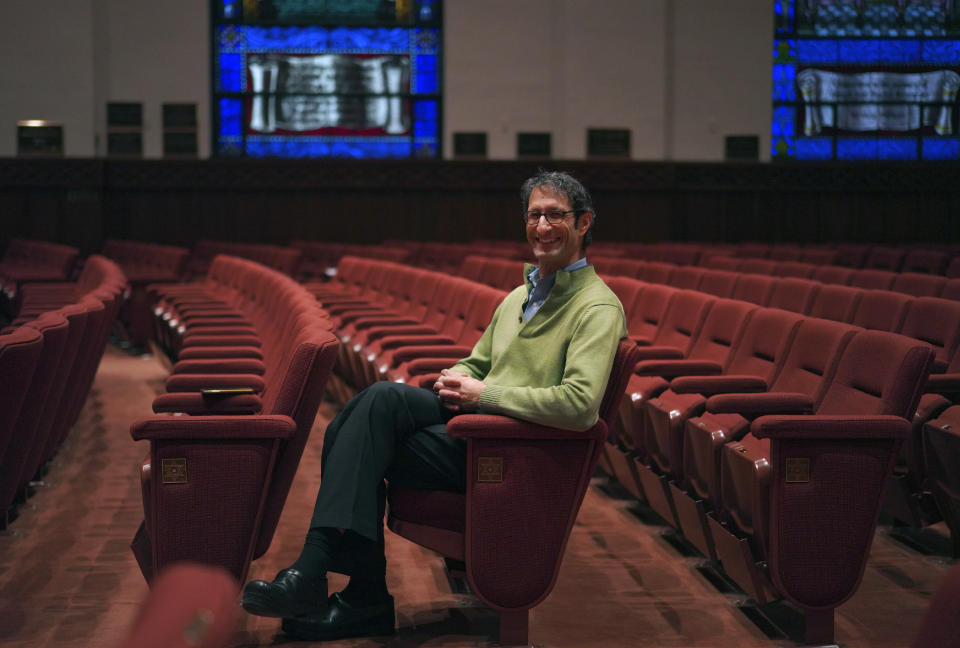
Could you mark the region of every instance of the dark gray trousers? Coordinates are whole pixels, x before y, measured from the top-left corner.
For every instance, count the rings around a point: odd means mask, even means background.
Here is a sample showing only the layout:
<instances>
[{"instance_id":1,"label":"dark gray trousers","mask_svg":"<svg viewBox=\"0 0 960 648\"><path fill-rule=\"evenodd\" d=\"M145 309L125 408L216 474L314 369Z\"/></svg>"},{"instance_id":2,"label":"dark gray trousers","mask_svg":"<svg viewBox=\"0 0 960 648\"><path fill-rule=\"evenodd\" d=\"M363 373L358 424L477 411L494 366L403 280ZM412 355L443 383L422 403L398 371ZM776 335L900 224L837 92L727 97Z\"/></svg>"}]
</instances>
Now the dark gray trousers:
<instances>
[{"instance_id":1,"label":"dark gray trousers","mask_svg":"<svg viewBox=\"0 0 960 648\"><path fill-rule=\"evenodd\" d=\"M385 501L384 481L412 488L464 492L466 476L465 440L449 438L444 425L455 413L443 406L435 394L428 390L407 385L384 381L376 383L352 398L326 429L321 461L322 477L310 529L322 527L347 529L372 540L382 542Z\"/></svg>"}]
</instances>

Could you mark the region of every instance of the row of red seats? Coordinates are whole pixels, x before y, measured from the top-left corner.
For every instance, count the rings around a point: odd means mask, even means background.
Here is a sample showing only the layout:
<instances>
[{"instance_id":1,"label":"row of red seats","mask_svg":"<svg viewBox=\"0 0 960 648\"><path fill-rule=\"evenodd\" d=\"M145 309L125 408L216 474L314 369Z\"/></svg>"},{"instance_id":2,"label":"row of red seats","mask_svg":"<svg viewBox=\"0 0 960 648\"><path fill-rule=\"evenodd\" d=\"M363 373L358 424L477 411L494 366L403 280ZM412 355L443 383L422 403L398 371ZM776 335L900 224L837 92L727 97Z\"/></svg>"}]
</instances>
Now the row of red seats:
<instances>
[{"instance_id":1,"label":"row of red seats","mask_svg":"<svg viewBox=\"0 0 960 648\"><path fill-rule=\"evenodd\" d=\"M121 305L126 279L118 266L104 257L93 256L88 259L78 284L25 284L25 292L36 297L41 287L44 299L30 301L30 308L20 313L17 321L0 334L0 514L5 520L18 492L24 492L30 481L53 456L77 419L89 393L114 320Z\"/></svg>"},{"instance_id":2,"label":"row of red seats","mask_svg":"<svg viewBox=\"0 0 960 648\"><path fill-rule=\"evenodd\" d=\"M636 358L637 346L623 342L616 357L596 427L584 432L564 431L493 415L461 415L448 422L447 433L456 438L467 438L467 493L389 487L389 527L396 533L464 564L465 575L477 597L500 612L500 644L528 645L528 611L548 595L556 579L564 548ZM331 316L342 344L337 371L348 389L339 397L345 399L355 390L388 379L430 388L438 372L468 354L506 293L484 285L444 273L381 261L344 256L333 283L308 285ZM479 465L498 461L503 470L498 479L479 479Z\"/></svg>"},{"instance_id":3,"label":"row of red seats","mask_svg":"<svg viewBox=\"0 0 960 648\"><path fill-rule=\"evenodd\" d=\"M782 284L792 286L798 299L814 299L817 292L826 284L864 290L880 290L896 292L917 297L937 297L960 301L960 278L950 279L939 276L916 273L897 273L881 270L858 270L837 266L821 266L789 261L779 262L760 259L737 259L729 257L715 257L709 262L718 267L681 266L665 263L592 256L591 261L602 274L626 276L687 289L695 289L726 297L732 296L738 290L751 292L750 297L739 297L765 305L764 299L771 299L779 285L776 280L793 280ZM830 295L841 294L831 289Z\"/></svg>"},{"instance_id":4,"label":"row of red seats","mask_svg":"<svg viewBox=\"0 0 960 648\"><path fill-rule=\"evenodd\" d=\"M119 315L119 319L131 342L139 346L145 345L153 335L152 306L146 293L146 286L152 283L165 282L178 282L183 275L185 265L190 253L186 248L135 241L109 239L104 243L102 254L120 265L128 279L130 287L130 295Z\"/></svg>"},{"instance_id":5,"label":"row of red seats","mask_svg":"<svg viewBox=\"0 0 960 648\"><path fill-rule=\"evenodd\" d=\"M248 259L281 272L290 276L295 276L300 259L300 251L293 248L273 245L207 240L198 240L194 245L184 271L184 278L190 280L196 280L206 275L216 255L229 255Z\"/></svg>"},{"instance_id":6,"label":"row of red seats","mask_svg":"<svg viewBox=\"0 0 960 648\"><path fill-rule=\"evenodd\" d=\"M394 247L386 244L378 245L365 245L299 240L290 241L290 247L300 250L301 258L297 276L301 280L310 280L332 276L341 258L346 255L373 258L401 263L407 261L411 255L411 250L402 246Z\"/></svg>"},{"instance_id":7,"label":"row of red seats","mask_svg":"<svg viewBox=\"0 0 960 648\"><path fill-rule=\"evenodd\" d=\"M14 238L9 243L0 264L0 313L9 318L16 312L20 285L28 282L66 281L72 278L79 254L76 248L44 241Z\"/></svg>"},{"instance_id":8,"label":"row of red seats","mask_svg":"<svg viewBox=\"0 0 960 648\"><path fill-rule=\"evenodd\" d=\"M599 242L594 245L593 253L605 256L635 258L672 263L679 265L708 265L711 258L718 256L777 261L792 261L820 265L836 265L851 268L877 269L898 272L912 272L960 277L960 249L957 245L928 243L897 247L854 243L841 243L821 245L770 244L755 242L746 242L734 245L704 242L675 242L643 243Z\"/></svg>"},{"instance_id":9,"label":"row of red seats","mask_svg":"<svg viewBox=\"0 0 960 648\"><path fill-rule=\"evenodd\" d=\"M903 441L909 437L910 421L936 352L929 344L892 333L876 331L740 301L623 278L612 278L609 283L628 310L630 337L640 345L640 353L605 460L608 471L685 535L706 555L721 562L728 575L759 602L785 597L806 613L808 641L829 641L833 634L833 609L856 591L880 508L881 494ZM926 324L924 307L916 307L916 317ZM960 322L960 303L956 305L954 329Z\"/></svg>"},{"instance_id":10,"label":"row of red seats","mask_svg":"<svg viewBox=\"0 0 960 648\"><path fill-rule=\"evenodd\" d=\"M163 329L176 339L177 361L166 383L167 393L157 396L152 406L157 415L136 421L130 428L134 440L150 440L150 450L141 468L144 520L133 542L134 553L148 582L159 568L180 560L197 560L225 568L239 580L244 580L251 561L268 549L337 355L338 342L330 331L330 321L314 299L299 283L282 273L245 259L218 255L203 283L150 286L158 300L157 315Z\"/></svg>"}]
</instances>

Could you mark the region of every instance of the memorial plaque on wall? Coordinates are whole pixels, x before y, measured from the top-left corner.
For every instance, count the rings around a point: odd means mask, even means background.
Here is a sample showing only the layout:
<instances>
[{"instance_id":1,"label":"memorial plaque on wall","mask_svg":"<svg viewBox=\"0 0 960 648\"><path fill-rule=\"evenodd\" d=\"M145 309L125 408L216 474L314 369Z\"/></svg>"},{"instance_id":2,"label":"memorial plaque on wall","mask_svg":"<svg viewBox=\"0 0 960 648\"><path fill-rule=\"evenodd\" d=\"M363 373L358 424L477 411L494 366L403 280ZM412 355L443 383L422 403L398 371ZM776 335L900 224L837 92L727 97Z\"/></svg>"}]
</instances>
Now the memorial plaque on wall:
<instances>
[{"instance_id":1,"label":"memorial plaque on wall","mask_svg":"<svg viewBox=\"0 0 960 648\"><path fill-rule=\"evenodd\" d=\"M142 128L143 122L143 111L142 104L137 102L107 102L107 127L123 127Z\"/></svg>"},{"instance_id":2,"label":"memorial plaque on wall","mask_svg":"<svg viewBox=\"0 0 960 648\"><path fill-rule=\"evenodd\" d=\"M630 157L630 129L587 129L587 154L591 157Z\"/></svg>"},{"instance_id":3,"label":"memorial plaque on wall","mask_svg":"<svg viewBox=\"0 0 960 648\"><path fill-rule=\"evenodd\" d=\"M517 133L517 153L518 157L551 157L551 133Z\"/></svg>"},{"instance_id":4,"label":"memorial plaque on wall","mask_svg":"<svg viewBox=\"0 0 960 648\"><path fill-rule=\"evenodd\" d=\"M454 133L453 137L454 141L454 155L458 157L486 157L487 153L487 134L483 132L478 132L474 133Z\"/></svg>"},{"instance_id":5,"label":"memorial plaque on wall","mask_svg":"<svg viewBox=\"0 0 960 648\"><path fill-rule=\"evenodd\" d=\"M63 156L64 150L63 125L58 123L40 120L26 120L17 122L17 155L22 156L35 156L42 157Z\"/></svg>"},{"instance_id":6,"label":"memorial plaque on wall","mask_svg":"<svg viewBox=\"0 0 960 648\"><path fill-rule=\"evenodd\" d=\"M142 133L139 131L109 131L107 134L107 154L111 156L126 157L141 157L143 153L143 144Z\"/></svg>"},{"instance_id":7,"label":"memorial plaque on wall","mask_svg":"<svg viewBox=\"0 0 960 648\"><path fill-rule=\"evenodd\" d=\"M759 156L759 138L755 135L730 135L725 137L725 159L730 160L758 160Z\"/></svg>"}]
</instances>

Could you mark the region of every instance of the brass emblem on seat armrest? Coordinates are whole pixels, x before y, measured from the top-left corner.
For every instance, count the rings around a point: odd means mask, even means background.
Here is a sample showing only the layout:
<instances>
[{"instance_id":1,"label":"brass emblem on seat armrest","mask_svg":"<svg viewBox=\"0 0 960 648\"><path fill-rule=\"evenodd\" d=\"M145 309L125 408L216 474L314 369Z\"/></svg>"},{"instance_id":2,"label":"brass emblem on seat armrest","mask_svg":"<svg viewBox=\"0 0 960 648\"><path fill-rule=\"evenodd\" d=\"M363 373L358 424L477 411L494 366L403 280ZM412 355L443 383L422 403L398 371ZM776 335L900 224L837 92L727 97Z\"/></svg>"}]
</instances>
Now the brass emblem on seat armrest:
<instances>
[{"instance_id":1,"label":"brass emblem on seat armrest","mask_svg":"<svg viewBox=\"0 0 960 648\"><path fill-rule=\"evenodd\" d=\"M810 458L786 458L786 483L806 483L810 481Z\"/></svg>"},{"instance_id":2,"label":"brass emblem on seat armrest","mask_svg":"<svg viewBox=\"0 0 960 648\"><path fill-rule=\"evenodd\" d=\"M161 459L161 467L162 483L166 484L187 483L187 462L186 458Z\"/></svg>"},{"instance_id":3,"label":"brass emblem on seat armrest","mask_svg":"<svg viewBox=\"0 0 960 648\"><path fill-rule=\"evenodd\" d=\"M477 468L478 466L477 479L478 482L499 483L503 481L503 457L478 457Z\"/></svg>"}]
</instances>

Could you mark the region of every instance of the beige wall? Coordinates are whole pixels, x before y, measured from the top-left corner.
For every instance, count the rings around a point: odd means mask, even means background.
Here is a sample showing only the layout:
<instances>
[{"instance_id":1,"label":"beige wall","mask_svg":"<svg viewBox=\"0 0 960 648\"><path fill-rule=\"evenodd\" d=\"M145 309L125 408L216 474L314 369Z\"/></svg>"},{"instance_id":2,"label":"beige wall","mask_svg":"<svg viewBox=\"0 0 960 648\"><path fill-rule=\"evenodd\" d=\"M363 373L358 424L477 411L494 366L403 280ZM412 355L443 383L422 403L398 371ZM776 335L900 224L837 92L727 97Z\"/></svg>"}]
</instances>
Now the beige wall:
<instances>
[{"instance_id":1,"label":"beige wall","mask_svg":"<svg viewBox=\"0 0 960 648\"><path fill-rule=\"evenodd\" d=\"M581 158L586 154L586 128L630 128L634 160L721 160L725 134L760 134L763 155L769 147L772 10L768 0L490 0L482 3L465 0L446 0L444 150L450 157L454 131L487 131L490 158L513 159L518 131L551 131L555 158ZM88 156L105 152L105 102L110 101L143 101L145 156L162 155L160 104L166 101L198 103L200 156L209 155L209 49L207 1L198 0L4 0L5 19L0 26L0 157L15 154L15 121L35 117L65 122L67 155Z\"/></svg>"}]
</instances>

